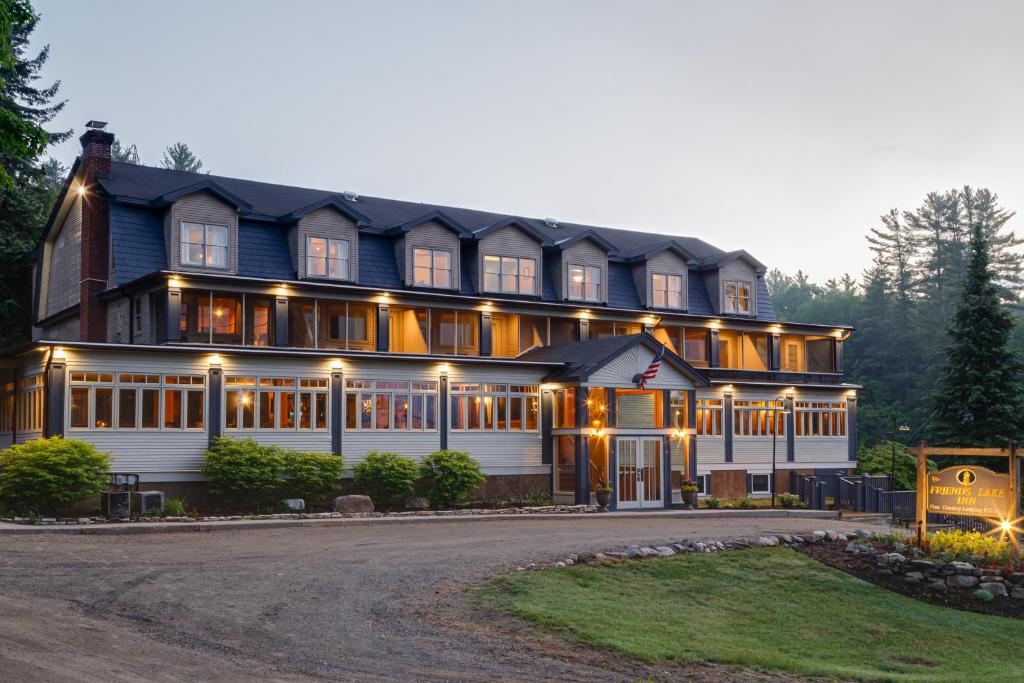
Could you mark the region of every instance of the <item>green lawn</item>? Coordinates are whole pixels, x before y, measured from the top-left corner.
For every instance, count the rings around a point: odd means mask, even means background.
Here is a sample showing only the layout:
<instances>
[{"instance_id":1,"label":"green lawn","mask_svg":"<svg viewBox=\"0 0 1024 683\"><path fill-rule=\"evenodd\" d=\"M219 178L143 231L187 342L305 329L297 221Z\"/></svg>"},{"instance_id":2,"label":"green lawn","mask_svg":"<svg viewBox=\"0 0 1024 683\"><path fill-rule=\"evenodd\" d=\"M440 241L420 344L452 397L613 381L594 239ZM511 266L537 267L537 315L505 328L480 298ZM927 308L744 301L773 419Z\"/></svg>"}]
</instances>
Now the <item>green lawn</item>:
<instances>
[{"instance_id":1,"label":"green lawn","mask_svg":"<svg viewBox=\"0 0 1024 683\"><path fill-rule=\"evenodd\" d=\"M1020 680L1024 675L1018 652L1024 640L1024 621L966 613L917 601L870 585L786 548L691 554L660 560L526 572L506 577L484 591L484 599L573 639L647 661L708 661L809 675L870 680L917 681L987 681Z\"/></svg>"}]
</instances>

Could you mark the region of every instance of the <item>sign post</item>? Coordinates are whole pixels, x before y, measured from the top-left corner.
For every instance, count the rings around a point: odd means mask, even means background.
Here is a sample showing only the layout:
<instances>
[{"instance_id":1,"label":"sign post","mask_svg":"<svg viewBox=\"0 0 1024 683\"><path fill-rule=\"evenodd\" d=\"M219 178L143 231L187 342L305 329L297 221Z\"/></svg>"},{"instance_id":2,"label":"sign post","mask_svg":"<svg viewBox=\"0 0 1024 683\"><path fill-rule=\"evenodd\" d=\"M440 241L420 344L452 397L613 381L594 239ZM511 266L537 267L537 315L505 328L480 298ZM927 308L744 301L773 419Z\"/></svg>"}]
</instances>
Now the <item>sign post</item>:
<instances>
[{"instance_id":1,"label":"sign post","mask_svg":"<svg viewBox=\"0 0 1024 683\"><path fill-rule=\"evenodd\" d=\"M926 446L925 441L920 441L917 448L917 472L916 483L918 495L916 497L916 537L918 546L922 545L926 534L927 528L928 489L927 474L927 458L925 452Z\"/></svg>"}]
</instances>

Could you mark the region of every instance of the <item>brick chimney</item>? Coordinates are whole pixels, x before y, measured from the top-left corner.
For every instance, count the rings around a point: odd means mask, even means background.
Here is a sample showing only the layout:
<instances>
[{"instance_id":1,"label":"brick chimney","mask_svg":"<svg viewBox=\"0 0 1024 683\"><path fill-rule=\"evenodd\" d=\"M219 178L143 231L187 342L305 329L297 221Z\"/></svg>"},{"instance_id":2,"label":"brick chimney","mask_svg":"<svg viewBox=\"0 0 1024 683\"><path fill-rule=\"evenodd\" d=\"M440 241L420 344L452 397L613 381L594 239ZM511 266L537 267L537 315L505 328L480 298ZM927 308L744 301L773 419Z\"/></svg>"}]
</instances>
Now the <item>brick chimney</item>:
<instances>
[{"instance_id":1,"label":"brick chimney","mask_svg":"<svg viewBox=\"0 0 1024 683\"><path fill-rule=\"evenodd\" d=\"M111 172L111 150L115 135L101 129L104 124L92 127L96 123L91 121L87 125L88 129L80 138L82 153L80 157L84 190L82 197L82 229L80 303L80 341L107 342L107 303L98 300L97 295L106 290L109 273L109 216L107 195L97 182L98 178L109 177Z\"/></svg>"}]
</instances>

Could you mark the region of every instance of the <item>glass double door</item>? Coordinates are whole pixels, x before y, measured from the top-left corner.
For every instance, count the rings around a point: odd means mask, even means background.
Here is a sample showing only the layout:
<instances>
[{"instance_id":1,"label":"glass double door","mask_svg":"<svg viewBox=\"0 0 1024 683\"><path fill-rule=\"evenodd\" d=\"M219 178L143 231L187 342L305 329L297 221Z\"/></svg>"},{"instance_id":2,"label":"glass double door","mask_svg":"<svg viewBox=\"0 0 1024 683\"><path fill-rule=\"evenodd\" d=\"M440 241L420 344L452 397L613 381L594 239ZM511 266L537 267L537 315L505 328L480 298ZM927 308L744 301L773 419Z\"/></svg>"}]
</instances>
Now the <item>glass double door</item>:
<instances>
[{"instance_id":1,"label":"glass double door","mask_svg":"<svg viewBox=\"0 0 1024 683\"><path fill-rule=\"evenodd\" d=\"M616 439L617 461L617 505L619 509L663 507L663 480L662 453L663 439L656 437L620 437Z\"/></svg>"}]
</instances>

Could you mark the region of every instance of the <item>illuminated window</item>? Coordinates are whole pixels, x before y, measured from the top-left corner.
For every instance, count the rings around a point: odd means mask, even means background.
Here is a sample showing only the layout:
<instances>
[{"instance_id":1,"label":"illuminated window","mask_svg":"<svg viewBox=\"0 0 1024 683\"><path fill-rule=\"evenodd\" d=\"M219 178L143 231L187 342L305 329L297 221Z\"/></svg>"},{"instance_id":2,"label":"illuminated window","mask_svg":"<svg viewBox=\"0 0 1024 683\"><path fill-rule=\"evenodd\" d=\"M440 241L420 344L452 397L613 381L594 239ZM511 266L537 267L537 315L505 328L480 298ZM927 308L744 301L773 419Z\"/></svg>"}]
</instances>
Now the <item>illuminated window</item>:
<instances>
[{"instance_id":1,"label":"illuminated window","mask_svg":"<svg viewBox=\"0 0 1024 683\"><path fill-rule=\"evenodd\" d=\"M329 379L322 378L228 376L225 380L225 426L226 430L295 431L325 431L328 427L328 407Z\"/></svg>"},{"instance_id":2,"label":"illuminated window","mask_svg":"<svg viewBox=\"0 0 1024 683\"><path fill-rule=\"evenodd\" d=\"M601 298L601 269L597 267L571 264L569 268L569 299L574 300L599 302Z\"/></svg>"},{"instance_id":3,"label":"illuminated window","mask_svg":"<svg viewBox=\"0 0 1024 683\"><path fill-rule=\"evenodd\" d=\"M525 258L485 255L483 273L483 290L489 292L495 292L521 294L536 294L536 261L531 258Z\"/></svg>"},{"instance_id":4,"label":"illuminated window","mask_svg":"<svg viewBox=\"0 0 1024 683\"><path fill-rule=\"evenodd\" d=\"M682 282L682 277L679 275L671 275L656 273L652 273L652 306L659 308L683 308Z\"/></svg>"},{"instance_id":5,"label":"illuminated window","mask_svg":"<svg viewBox=\"0 0 1024 683\"><path fill-rule=\"evenodd\" d=\"M345 430L363 430L432 431L437 429L437 401L438 381L346 379L345 398Z\"/></svg>"},{"instance_id":6,"label":"illuminated window","mask_svg":"<svg viewBox=\"0 0 1024 683\"><path fill-rule=\"evenodd\" d=\"M847 406L846 402L807 402L797 401L795 405L795 433L796 437L842 438L846 436Z\"/></svg>"},{"instance_id":7,"label":"illuminated window","mask_svg":"<svg viewBox=\"0 0 1024 683\"><path fill-rule=\"evenodd\" d=\"M751 315L751 286L750 282L744 281L724 281L724 309L726 313L732 313L744 315Z\"/></svg>"},{"instance_id":8,"label":"illuminated window","mask_svg":"<svg viewBox=\"0 0 1024 683\"><path fill-rule=\"evenodd\" d=\"M442 288L452 288L452 255L451 251L415 247L413 257L413 273L415 286Z\"/></svg>"},{"instance_id":9,"label":"illuminated window","mask_svg":"<svg viewBox=\"0 0 1024 683\"><path fill-rule=\"evenodd\" d=\"M205 375L163 375L155 373L120 373L75 371L70 374L69 428L74 429L133 431L138 430L203 430L205 425Z\"/></svg>"},{"instance_id":10,"label":"illuminated window","mask_svg":"<svg viewBox=\"0 0 1024 683\"><path fill-rule=\"evenodd\" d=\"M350 280L350 242L346 240L307 236L306 265L306 276L333 279Z\"/></svg>"},{"instance_id":11,"label":"illuminated window","mask_svg":"<svg viewBox=\"0 0 1024 683\"><path fill-rule=\"evenodd\" d=\"M228 226L212 225L199 223L181 222L181 262L186 265L224 269L228 267L227 251L228 247Z\"/></svg>"},{"instance_id":12,"label":"illuminated window","mask_svg":"<svg viewBox=\"0 0 1024 683\"><path fill-rule=\"evenodd\" d=\"M450 423L452 430L485 431L536 431L538 427L539 407L539 387L534 385L482 384L456 384L451 387Z\"/></svg>"}]
</instances>

